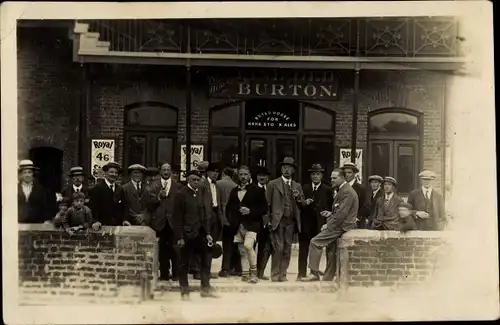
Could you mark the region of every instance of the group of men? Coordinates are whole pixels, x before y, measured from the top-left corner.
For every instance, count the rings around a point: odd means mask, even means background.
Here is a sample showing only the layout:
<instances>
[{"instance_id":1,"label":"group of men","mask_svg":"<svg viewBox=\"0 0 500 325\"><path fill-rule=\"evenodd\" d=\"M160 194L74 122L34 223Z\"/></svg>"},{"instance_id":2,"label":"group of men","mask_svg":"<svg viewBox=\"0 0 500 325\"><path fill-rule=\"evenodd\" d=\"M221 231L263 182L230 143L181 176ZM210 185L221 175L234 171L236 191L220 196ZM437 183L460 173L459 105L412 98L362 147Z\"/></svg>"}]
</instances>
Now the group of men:
<instances>
[{"instance_id":1,"label":"group of men","mask_svg":"<svg viewBox=\"0 0 500 325\"><path fill-rule=\"evenodd\" d=\"M71 184L56 197L61 206L75 204L76 211L70 219L58 213L63 224L98 229L102 226L149 226L155 230L159 239L160 279L179 281L183 300L189 297L188 272L201 281L201 296L216 297L210 286L212 260L218 241L222 241L222 267L217 276L241 276L242 280L251 283L270 279L263 274L271 258L271 281L283 282L287 280L294 238L297 233L299 241L298 281L318 281L323 274L323 280L333 280L335 275L335 243L342 234L354 228L364 228L380 230L442 230L446 222L442 196L430 186L435 176L430 170L420 173L422 187L411 192L406 203L396 193L397 182L394 177L369 176L370 189L366 189L354 179L359 170L355 164L348 163L332 171L329 186L324 179L324 168L316 163L309 169L310 180L302 186L292 178L297 167L293 158L287 156L281 163L281 176L269 181L270 172L262 166L252 170L246 166L232 167L206 162L199 163L198 170L187 172L185 184L172 179L171 165L165 162L159 166L159 177L154 177L145 166L134 164L127 168L130 180L122 186L116 183L122 167L114 161L103 166L104 177L90 189L84 184L84 168L75 167L70 170ZM42 188L32 177L36 168L30 160L22 160L19 166L19 223L54 222L44 214L47 204ZM325 247L327 256L327 268L322 272L319 268L322 252ZM79 208L82 201L88 210ZM91 213L90 220L85 214Z\"/></svg>"}]
</instances>

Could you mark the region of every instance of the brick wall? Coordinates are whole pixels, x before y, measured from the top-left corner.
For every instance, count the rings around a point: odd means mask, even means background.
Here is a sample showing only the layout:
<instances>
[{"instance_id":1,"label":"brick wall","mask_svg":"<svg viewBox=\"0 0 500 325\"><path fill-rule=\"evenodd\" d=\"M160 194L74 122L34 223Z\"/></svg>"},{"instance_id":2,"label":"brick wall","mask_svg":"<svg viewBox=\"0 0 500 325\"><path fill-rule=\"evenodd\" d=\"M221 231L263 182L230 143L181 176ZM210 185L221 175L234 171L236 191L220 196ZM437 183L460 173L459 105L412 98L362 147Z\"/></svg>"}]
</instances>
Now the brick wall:
<instances>
[{"instance_id":1,"label":"brick wall","mask_svg":"<svg viewBox=\"0 0 500 325\"><path fill-rule=\"evenodd\" d=\"M339 277L341 286L345 288L350 287L397 286L421 283L429 279L435 270L443 266L443 259L447 254L449 246L446 232L431 232L415 231L404 234L396 231L352 230L343 235L338 244L338 255L340 275Z\"/></svg>"},{"instance_id":2,"label":"brick wall","mask_svg":"<svg viewBox=\"0 0 500 325\"><path fill-rule=\"evenodd\" d=\"M147 227L103 227L102 231L70 236L61 230L54 229L52 225L19 224L19 283L21 300L29 303L30 300L51 299L69 301L81 300L86 301L106 301L113 302L136 301L141 300L141 278L145 273L150 295L157 280L157 243L154 231Z\"/></svg>"},{"instance_id":3,"label":"brick wall","mask_svg":"<svg viewBox=\"0 0 500 325\"><path fill-rule=\"evenodd\" d=\"M54 147L63 151L63 170L64 174L77 163L78 154L79 89L77 84L78 66L72 59L72 42L68 38L68 31L63 28L18 28L17 45L18 49L18 137L19 159L26 159L29 155L29 150L38 147Z\"/></svg>"}]
</instances>

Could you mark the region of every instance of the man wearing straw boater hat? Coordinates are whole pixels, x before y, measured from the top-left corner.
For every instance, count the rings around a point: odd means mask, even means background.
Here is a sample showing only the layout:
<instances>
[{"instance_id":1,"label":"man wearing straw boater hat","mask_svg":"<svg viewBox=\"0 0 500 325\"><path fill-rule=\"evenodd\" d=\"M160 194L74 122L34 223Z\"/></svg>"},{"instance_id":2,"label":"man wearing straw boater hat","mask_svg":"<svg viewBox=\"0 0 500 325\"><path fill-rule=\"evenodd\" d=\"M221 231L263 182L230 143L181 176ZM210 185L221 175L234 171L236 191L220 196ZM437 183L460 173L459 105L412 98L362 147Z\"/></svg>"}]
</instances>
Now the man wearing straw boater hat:
<instances>
[{"instance_id":1,"label":"man wearing straw boater hat","mask_svg":"<svg viewBox=\"0 0 500 325\"><path fill-rule=\"evenodd\" d=\"M42 223L47 222L52 219L52 215L48 215L48 201L47 192L39 183L34 181L34 174L35 168L34 163L30 160L20 160L18 168L18 175L19 179L18 190L18 223Z\"/></svg>"},{"instance_id":2,"label":"man wearing straw boater hat","mask_svg":"<svg viewBox=\"0 0 500 325\"><path fill-rule=\"evenodd\" d=\"M358 219L357 224L358 228L368 228L369 226L367 220L369 213L368 205L366 195L366 190L363 185L356 181L356 174L360 172L358 168L355 163L347 162L340 168L346 172L346 180L349 184L356 192L358 196L359 201L358 214Z\"/></svg>"},{"instance_id":3,"label":"man wearing straw boater hat","mask_svg":"<svg viewBox=\"0 0 500 325\"><path fill-rule=\"evenodd\" d=\"M109 162L101 168L104 173L104 177L103 181L98 182L90 192L90 200L89 205L92 211L94 220L93 229L99 229L101 225L108 226L121 226L123 223L123 188L116 182L122 167L116 162Z\"/></svg>"},{"instance_id":4,"label":"man wearing straw boater hat","mask_svg":"<svg viewBox=\"0 0 500 325\"><path fill-rule=\"evenodd\" d=\"M436 177L435 173L428 170L424 170L419 175L421 183L421 188L414 190L409 194L408 203L412 205L415 211L416 225L418 230L443 230L446 224L446 216L444 206L444 201L442 195L434 189L433 189L431 184Z\"/></svg>"},{"instance_id":5,"label":"man wearing straw boater hat","mask_svg":"<svg viewBox=\"0 0 500 325\"><path fill-rule=\"evenodd\" d=\"M398 215L398 208L402 200L396 193L396 189L397 183L395 178L391 177L384 177L383 184L384 196L378 199L375 207L374 216L372 224L372 228L378 230L393 230L397 229L399 216Z\"/></svg>"},{"instance_id":6,"label":"man wearing straw boater hat","mask_svg":"<svg viewBox=\"0 0 500 325\"><path fill-rule=\"evenodd\" d=\"M282 282L287 281L287 271L290 263L292 243L294 234L301 231L300 208L304 195L300 184L292 180L292 176L296 168L295 162L292 157L285 157L281 163L281 176L269 182L266 193L269 206L269 214L266 214L266 223L271 230L270 236L272 249L271 274L271 281L277 281Z\"/></svg>"},{"instance_id":7,"label":"man wearing straw boater hat","mask_svg":"<svg viewBox=\"0 0 500 325\"><path fill-rule=\"evenodd\" d=\"M369 184L371 189L370 193L370 197L369 212L367 216L372 217L374 212L376 203L379 198L383 197L384 193L383 188L382 190L381 186L383 182L383 178L381 176L377 175L371 175L368 179Z\"/></svg>"},{"instance_id":8,"label":"man wearing straw boater hat","mask_svg":"<svg viewBox=\"0 0 500 325\"><path fill-rule=\"evenodd\" d=\"M298 279L299 280L307 275L307 262L310 240L319 233L322 225L327 221L320 213L324 211L330 211L333 203L333 199L332 188L323 183L324 168L319 164L313 164L309 170L310 182L304 184L303 188L305 200L303 203L301 217L301 232L299 236Z\"/></svg>"},{"instance_id":9,"label":"man wearing straw boater hat","mask_svg":"<svg viewBox=\"0 0 500 325\"><path fill-rule=\"evenodd\" d=\"M85 174L83 168L79 166L70 168L69 175L71 183L61 191L62 198L66 198L70 206L72 202L73 194L77 192L81 192L85 194L86 199L85 200L85 204L90 203L88 198L89 192L88 187L84 185Z\"/></svg>"},{"instance_id":10,"label":"man wearing straw boater hat","mask_svg":"<svg viewBox=\"0 0 500 325\"><path fill-rule=\"evenodd\" d=\"M151 214L150 211L151 204L154 199L154 195L147 183L144 183L144 177L147 172L147 168L140 164L133 164L128 167L128 171L130 178L129 182L123 185L124 220L124 225L135 225L146 226L150 225Z\"/></svg>"}]
</instances>

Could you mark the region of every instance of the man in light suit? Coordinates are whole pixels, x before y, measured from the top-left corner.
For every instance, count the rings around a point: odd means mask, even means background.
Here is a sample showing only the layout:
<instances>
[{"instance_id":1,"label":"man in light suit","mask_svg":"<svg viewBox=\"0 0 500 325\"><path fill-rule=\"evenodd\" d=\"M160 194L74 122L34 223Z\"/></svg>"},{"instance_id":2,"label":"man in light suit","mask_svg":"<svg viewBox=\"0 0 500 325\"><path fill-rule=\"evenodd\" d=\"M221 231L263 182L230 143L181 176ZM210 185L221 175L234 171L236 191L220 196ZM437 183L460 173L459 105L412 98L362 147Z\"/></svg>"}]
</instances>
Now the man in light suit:
<instances>
[{"instance_id":1,"label":"man in light suit","mask_svg":"<svg viewBox=\"0 0 500 325\"><path fill-rule=\"evenodd\" d=\"M266 223L271 230L270 234L272 250L271 273L271 281L280 282L287 281L287 272L290 262L293 237L296 232L300 232L301 228L300 213L300 206L305 198L300 184L292 180L292 176L295 170L296 166L293 158L286 156L281 164L281 176L269 182L266 194L270 213L266 215Z\"/></svg>"},{"instance_id":2,"label":"man in light suit","mask_svg":"<svg viewBox=\"0 0 500 325\"><path fill-rule=\"evenodd\" d=\"M170 164L164 162L160 168L160 179L153 180L150 186L154 197L151 203L151 209L152 213L151 226L156 232L159 239L158 243L159 251L160 280L170 280L177 281L177 276L179 256L176 245L176 241L174 236L172 216L173 212L173 205L175 196L183 187L181 184L173 180L171 176L172 173Z\"/></svg>"},{"instance_id":3,"label":"man in light suit","mask_svg":"<svg viewBox=\"0 0 500 325\"><path fill-rule=\"evenodd\" d=\"M222 241L223 251L221 271L219 273L219 277L226 277L231 274L241 273L241 260L237 245L234 242L234 237L237 231L237 229L231 225L226 212L226 206L229 199L229 194L233 188L237 187L237 185L233 180L234 169L227 166L222 170L221 179L216 182L217 196L220 209L221 222L223 226L222 235Z\"/></svg>"},{"instance_id":4,"label":"man in light suit","mask_svg":"<svg viewBox=\"0 0 500 325\"><path fill-rule=\"evenodd\" d=\"M338 240L344 233L356 227L356 222L359 203L358 197L356 193L346 180L346 174L344 170L340 170L334 184L331 185L338 186L338 191L334 199L332 211L326 211L322 214L327 218L326 224L322 226L321 232L311 240L309 248L309 261L310 275L301 281L320 281L320 275L319 266L323 248Z\"/></svg>"},{"instance_id":5,"label":"man in light suit","mask_svg":"<svg viewBox=\"0 0 500 325\"><path fill-rule=\"evenodd\" d=\"M128 171L130 175L130 181L123 186L123 201L125 210L124 219L124 225L132 225L149 226L151 219L151 213L150 209L151 203L154 199L154 195L148 185L143 181L147 168L139 164L134 164L128 167Z\"/></svg>"},{"instance_id":6,"label":"man in light suit","mask_svg":"<svg viewBox=\"0 0 500 325\"><path fill-rule=\"evenodd\" d=\"M436 178L435 174L431 171L426 170L420 173L419 176L421 180L422 187L411 192L408 198L408 203L412 205L415 211L415 216L417 228L419 230L443 230L447 221L444 206L444 201L442 195L434 189L432 188L431 183Z\"/></svg>"}]
</instances>

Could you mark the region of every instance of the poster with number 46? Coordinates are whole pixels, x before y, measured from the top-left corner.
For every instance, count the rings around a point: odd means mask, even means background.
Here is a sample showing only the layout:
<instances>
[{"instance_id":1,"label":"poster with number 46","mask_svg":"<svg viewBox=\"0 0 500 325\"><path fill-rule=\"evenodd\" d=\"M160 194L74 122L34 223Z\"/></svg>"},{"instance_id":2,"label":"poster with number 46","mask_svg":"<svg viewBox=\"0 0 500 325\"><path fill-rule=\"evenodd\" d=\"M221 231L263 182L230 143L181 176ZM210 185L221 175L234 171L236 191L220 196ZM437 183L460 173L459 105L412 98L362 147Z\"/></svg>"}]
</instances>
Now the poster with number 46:
<instances>
[{"instance_id":1,"label":"poster with number 46","mask_svg":"<svg viewBox=\"0 0 500 325\"><path fill-rule=\"evenodd\" d=\"M111 161L114 161L115 147L115 139L91 139L91 165L92 175L96 178L102 177L102 167Z\"/></svg>"}]
</instances>

